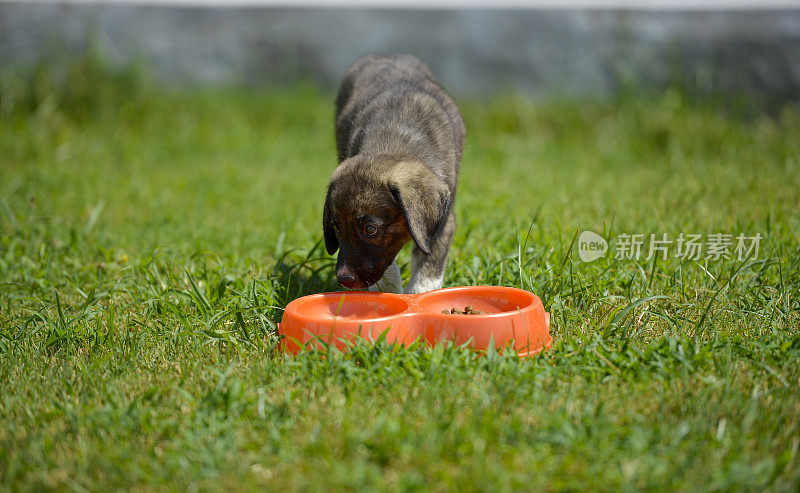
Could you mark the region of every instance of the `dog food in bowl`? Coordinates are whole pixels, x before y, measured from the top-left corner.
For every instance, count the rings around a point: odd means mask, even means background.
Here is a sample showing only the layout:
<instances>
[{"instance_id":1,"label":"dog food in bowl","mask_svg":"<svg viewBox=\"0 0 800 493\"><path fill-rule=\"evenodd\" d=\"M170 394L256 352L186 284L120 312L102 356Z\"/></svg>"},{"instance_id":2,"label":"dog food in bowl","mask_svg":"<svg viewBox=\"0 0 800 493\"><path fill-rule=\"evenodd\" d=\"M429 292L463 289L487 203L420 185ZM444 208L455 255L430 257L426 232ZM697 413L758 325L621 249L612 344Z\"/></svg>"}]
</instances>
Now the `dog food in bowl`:
<instances>
[{"instance_id":1,"label":"dog food in bowl","mask_svg":"<svg viewBox=\"0 0 800 493\"><path fill-rule=\"evenodd\" d=\"M458 308L454 307L450 309L445 309L440 312L446 314L473 315L483 315L487 312L480 310L475 310L471 305L467 305L463 311Z\"/></svg>"}]
</instances>

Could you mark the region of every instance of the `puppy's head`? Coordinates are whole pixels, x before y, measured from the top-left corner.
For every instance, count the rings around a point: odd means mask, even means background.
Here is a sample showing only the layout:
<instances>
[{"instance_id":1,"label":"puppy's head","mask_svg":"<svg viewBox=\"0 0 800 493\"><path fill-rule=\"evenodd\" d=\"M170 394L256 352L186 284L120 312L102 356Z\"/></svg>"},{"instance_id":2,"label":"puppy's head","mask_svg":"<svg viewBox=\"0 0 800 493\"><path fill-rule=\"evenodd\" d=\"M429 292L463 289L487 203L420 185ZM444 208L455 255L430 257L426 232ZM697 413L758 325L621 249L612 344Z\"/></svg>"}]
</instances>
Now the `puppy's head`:
<instances>
[{"instance_id":1,"label":"puppy's head","mask_svg":"<svg viewBox=\"0 0 800 493\"><path fill-rule=\"evenodd\" d=\"M331 178L323 210L323 229L326 248L330 255L339 250L336 268L337 278L342 285L350 288L365 289L379 280L404 244L412 237L420 250L429 255L433 239L449 213L451 194L446 183L421 162L390 157L374 157L356 156L341 163Z\"/></svg>"}]
</instances>

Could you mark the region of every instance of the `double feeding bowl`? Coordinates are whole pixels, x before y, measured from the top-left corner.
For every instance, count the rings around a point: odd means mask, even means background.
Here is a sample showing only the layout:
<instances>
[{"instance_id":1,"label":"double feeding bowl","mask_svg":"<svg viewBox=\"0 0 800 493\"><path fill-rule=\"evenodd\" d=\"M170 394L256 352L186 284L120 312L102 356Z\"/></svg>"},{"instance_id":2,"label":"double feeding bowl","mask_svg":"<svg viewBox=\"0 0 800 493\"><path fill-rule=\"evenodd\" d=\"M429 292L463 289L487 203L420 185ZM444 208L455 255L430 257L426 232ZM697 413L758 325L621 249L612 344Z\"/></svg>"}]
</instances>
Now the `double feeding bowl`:
<instances>
[{"instance_id":1,"label":"double feeding bowl","mask_svg":"<svg viewBox=\"0 0 800 493\"><path fill-rule=\"evenodd\" d=\"M513 347L520 356L530 356L550 347L552 341L549 333L550 317L544 310L541 300L530 292L515 288L492 286L465 286L437 290L425 293L405 295L359 291L316 294L298 298L287 305L278 330L282 337L281 346L284 351L295 353L310 345L330 344L345 350L347 342L359 337L374 341L385 333L386 341L407 345L421 339L430 344L443 343L468 344L477 350L486 350L491 344L498 348ZM480 314L451 314L452 308L462 310L469 307Z\"/></svg>"}]
</instances>

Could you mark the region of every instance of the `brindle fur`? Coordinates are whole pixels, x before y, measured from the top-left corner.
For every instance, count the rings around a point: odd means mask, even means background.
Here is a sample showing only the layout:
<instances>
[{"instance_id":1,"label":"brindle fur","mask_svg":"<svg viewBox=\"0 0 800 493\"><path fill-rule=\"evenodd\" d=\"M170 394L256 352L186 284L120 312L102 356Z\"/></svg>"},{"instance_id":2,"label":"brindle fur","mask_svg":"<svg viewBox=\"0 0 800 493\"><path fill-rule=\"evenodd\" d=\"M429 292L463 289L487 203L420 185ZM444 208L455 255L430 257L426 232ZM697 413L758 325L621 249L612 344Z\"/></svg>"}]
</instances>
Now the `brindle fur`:
<instances>
[{"instance_id":1,"label":"brindle fur","mask_svg":"<svg viewBox=\"0 0 800 493\"><path fill-rule=\"evenodd\" d=\"M409 55L371 55L359 59L348 71L339 89L336 104L336 136L339 164L331 177L323 213L323 225L326 248L331 255L339 248L336 272L341 283L362 289L377 283L404 244L413 238L415 245L412 254L412 275L405 292L421 292L440 287L455 227L453 207L465 134L464 124L455 102L437 82L429 68L417 58ZM380 231L373 239L364 235L368 223Z\"/></svg>"}]
</instances>

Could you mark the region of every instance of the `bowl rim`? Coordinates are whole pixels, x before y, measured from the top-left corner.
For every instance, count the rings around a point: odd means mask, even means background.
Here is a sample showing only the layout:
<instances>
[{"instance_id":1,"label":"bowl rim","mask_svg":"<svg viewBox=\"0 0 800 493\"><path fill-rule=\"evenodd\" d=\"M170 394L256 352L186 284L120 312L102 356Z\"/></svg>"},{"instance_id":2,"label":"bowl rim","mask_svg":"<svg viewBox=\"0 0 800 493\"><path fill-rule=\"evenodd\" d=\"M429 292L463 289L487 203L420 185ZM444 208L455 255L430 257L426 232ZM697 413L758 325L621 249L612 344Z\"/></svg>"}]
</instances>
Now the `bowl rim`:
<instances>
[{"instance_id":1,"label":"bowl rim","mask_svg":"<svg viewBox=\"0 0 800 493\"><path fill-rule=\"evenodd\" d=\"M293 300L285 306L283 317L289 313L294 317L300 318L306 321L311 321L316 324L332 322L335 324L345 323L349 325L356 323L364 323L381 322L409 315L416 315L417 313L411 303L402 295L391 293L364 291L334 291L336 292L317 293L300 297ZM348 317L339 317L334 315L329 318L325 317L314 316L302 310L298 309L304 303L314 302L319 299L330 297L343 296L348 295L364 295L387 298L402 302L407 306L402 310L388 315L380 316L372 316L362 317L358 316Z\"/></svg>"},{"instance_id":2,"label":"bowl rim","mask_svg":"<svg viewBox=\"0 0 800 493\"><path fill-rule=\"evenodd\" d=\"M316 323L330 322L351 324L360 323L383 322L392 319L409 316L444 318L448 319L485 320L509 317L539 308L544 309L540 298L535 294L529 291L515 287L484 285L476 286L457 286L444 288L416 294L401 294L358 290L354 291L337 291L311 294L294 299L284 309L284 318L288 313L292 316ZM503 293L513 293L524 296L529 301L526 305L513 310L474 315L460 314L444 314L439 311L424 309L421 306L425 298L439 296L450 293L467 293L472 291L487 292L495 291L501 298ZM343 318L314 316L300 309L303 304L313 302L320 299L342 296L355 296L353 295L389 299L403 302L407 306L402 310L388 315L363 317L357 316Z\"/></svg>"}]
</instances>

